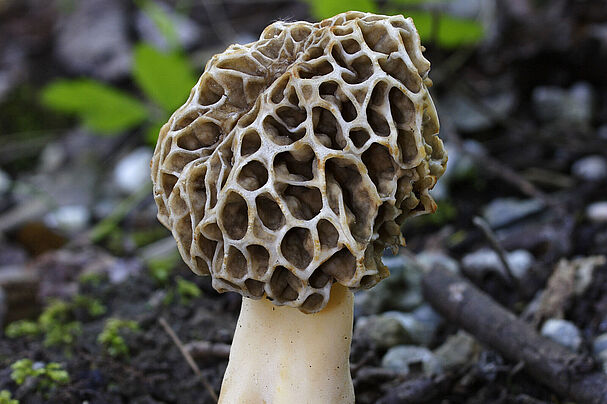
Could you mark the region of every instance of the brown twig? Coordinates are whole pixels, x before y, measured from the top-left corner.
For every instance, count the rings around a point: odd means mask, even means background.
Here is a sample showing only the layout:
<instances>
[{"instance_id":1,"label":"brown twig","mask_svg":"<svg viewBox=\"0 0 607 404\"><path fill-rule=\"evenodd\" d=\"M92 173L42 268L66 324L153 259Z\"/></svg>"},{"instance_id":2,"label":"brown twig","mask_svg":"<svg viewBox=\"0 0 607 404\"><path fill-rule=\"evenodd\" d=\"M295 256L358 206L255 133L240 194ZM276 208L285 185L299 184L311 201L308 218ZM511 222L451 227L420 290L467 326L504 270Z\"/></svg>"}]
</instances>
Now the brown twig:
<instances>
[{"instance_id":1,"label":"brown twig","mask_svg":"<svg viewBox=\"0 0 607 404\"><path fill-rule=\"evenodd\" d=\"M225 359L229 358L230 351L231 345L227 344L219 343L211 343L207 341L196 341L188 343L184 346L185 350L194 358L212 357L216 357Z\"/></svg>"},{"instance_id":2,"label":"brown twig","mask_svg":"<svg viewBox=\"0 0 607 404\"><path fill-rule=\"evenodd\" d=\"M506 257L506 252L498 241L495 235L486 220L478 216L475 216L472 221L483 233L487 239L491 246L498 256L504 268L505 274L508 279L508 281L511 285L518 286L517 278L515 277L509 264Z\"/></svg>"},{"instance_id":3,"label":"brown twig","mask_svg":"<svg viewBox=\"0 0 607 404\"><path fill-rule=\"evenodd\" d=\"M218 397L214 390L210 384L207 380L202 374L199 368L193 359L187 351L177 335L175 333L163 317L159 317L158 321L165 331L167 333L178 348L188 364L194 372L199 378L207 391L215 402L218 402Z\"/></svg>"},{"instance_id":4,"label":"brown twig","mask_svg":"<svg viewBox=\"0 0 607 404\"><path fill-rule=\"evenodd\" d=\"M607 404L607 375L593 370L594 364L591 359L580 356L560 345L540 335L529 325L501 306L484 293L459 276L437 267L425 273L422 283L425 298L440 314L474 336L477 340L497 351L512 362L524 362L525 371L537 381L547 386L557 393L581 404Z\"/></svg>"}]
</instances>

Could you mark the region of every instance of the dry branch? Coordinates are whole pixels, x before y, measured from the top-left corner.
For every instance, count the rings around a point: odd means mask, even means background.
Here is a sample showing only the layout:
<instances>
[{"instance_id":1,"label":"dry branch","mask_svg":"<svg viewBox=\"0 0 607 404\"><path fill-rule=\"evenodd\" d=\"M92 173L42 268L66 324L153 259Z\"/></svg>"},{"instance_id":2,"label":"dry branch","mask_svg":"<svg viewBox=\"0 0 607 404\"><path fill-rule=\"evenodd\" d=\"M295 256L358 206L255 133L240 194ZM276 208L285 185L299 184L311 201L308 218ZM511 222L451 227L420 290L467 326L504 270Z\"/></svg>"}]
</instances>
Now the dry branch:
<instances>
[{"instance_id":1,"label":"dry branch","mask_svg":"<svg viewBox=\"0 0 607 404\"><path fill-rule=\"evenodd\" d=\"M557 393L581 404L607 404L607 375L594 371L594 365L591 359L580 356L558 344L539 335L532 327L498 304L487 295L462 278L443 269L433 268L425 274L423 281L423 289L425 297L440 314L474 336L482 343L499 352L506 358L514 362L523 362L528 374Z\"/></svg>"}]
</instances>

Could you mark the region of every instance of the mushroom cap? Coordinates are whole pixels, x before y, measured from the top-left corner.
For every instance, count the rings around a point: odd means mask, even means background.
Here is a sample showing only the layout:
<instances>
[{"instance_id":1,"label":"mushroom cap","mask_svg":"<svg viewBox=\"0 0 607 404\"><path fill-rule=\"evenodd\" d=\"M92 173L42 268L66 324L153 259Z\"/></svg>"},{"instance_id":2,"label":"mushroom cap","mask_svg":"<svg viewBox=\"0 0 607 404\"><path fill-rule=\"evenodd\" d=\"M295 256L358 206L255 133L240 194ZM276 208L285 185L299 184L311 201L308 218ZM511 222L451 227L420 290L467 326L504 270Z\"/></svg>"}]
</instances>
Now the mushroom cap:
<instances>
[{"instance_id":1,"label":"mushroom cap","mask_svg":"<svg viewBox=\"0 0 607 404\"><path fill-rule=\"evenodd\" d=\"M430 64L423 56L419 36L410 18L348 12L314 24L306 22L276 22L266 28L258 41L245 45L233 45L210 60L186 102L162 128L152 162L152 176L159 221L172 231L183 259L196 274L211 275L213 287L219 291L234 291L251 298L269 297L275 304L296 307L305 312L317 312L327 304L333 281L351 288L368 288L389 275L380 258L385 247L397 248L404 243L400 226L407 217L435 211L436 205L428 192L446 168L447 155L438 136L438 117L427 89Z\"/></svg>"}]
</instances>

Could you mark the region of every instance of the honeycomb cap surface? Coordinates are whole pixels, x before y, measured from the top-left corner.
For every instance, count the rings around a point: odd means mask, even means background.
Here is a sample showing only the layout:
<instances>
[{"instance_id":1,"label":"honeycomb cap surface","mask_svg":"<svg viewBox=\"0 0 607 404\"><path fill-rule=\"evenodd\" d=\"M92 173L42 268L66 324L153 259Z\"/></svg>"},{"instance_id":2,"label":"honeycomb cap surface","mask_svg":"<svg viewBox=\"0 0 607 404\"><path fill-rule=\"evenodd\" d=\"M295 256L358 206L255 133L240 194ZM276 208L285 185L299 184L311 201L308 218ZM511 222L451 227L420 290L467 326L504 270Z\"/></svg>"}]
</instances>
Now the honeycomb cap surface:
<instances>
[{"instance_id":1,"label":"honeycomb cap surface","mask_svg":"<svg viewBox=\"0 0 607 404\"><path fill-rule=\"evenodd\" d=\"M380 258L385 247L397 248L404 243L400 226L407 217L435 211L436 205L428 193L445 169L447 156L438 135L438 117L427 89L430 64L423 56L419 36L410 18L348 12L314 24L306 22L276 22L265 29L258 41L245 45L233 45L210 60L186 102L162 128L152 162L152 176L159 221L172 231L183 259L196 274L211 275L213 287L219 291L235 291L251 298L269 297L275 304L296 307L305 312L317 312L327 304L333 281L351 288L368 288L389 275Z\"/></svg>"}]
</instances>

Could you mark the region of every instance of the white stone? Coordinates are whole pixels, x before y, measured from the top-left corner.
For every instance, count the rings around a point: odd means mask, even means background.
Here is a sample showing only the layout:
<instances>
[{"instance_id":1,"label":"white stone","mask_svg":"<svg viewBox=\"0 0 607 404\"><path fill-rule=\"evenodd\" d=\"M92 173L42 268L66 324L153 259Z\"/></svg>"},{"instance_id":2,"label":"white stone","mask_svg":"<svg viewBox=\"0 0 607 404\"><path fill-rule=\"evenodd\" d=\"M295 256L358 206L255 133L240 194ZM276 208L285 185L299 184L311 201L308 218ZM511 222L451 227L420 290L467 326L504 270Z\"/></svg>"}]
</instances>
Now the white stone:
<instances>
[{"instance_id":1,"label":"white stone","mask_svg":"<svg viewBox=\"0 0 607 404\"><path fill-rule=\"evenodd\" d=\"M607 222L607 201L596 202L591 204L587 206L586 210L586 214L589 219L594 222L600 223Z\"/></svg>"},{"instance_id":2,"label":"white stone","mask_svg":"<svg viewBox=\"0 0 607 404\"><path fill-rule=\"evenodd\" d=\"M546 337L574 351L576 351L581 347L582 339L579 329L571 322L561 319L547 319L541 329L541 334Z\"/></svg>"},{"instance_id":3,"label":"white stone","mask_svg":"<svg viewBox=\"0 0 607 404\"><path fill-rule=\"evenodd\" d=\"M572 166L572 174L581 179L588 181L601 181L607 178L607 159L598 155L591 155L577 160Z\"/></svg>"},{"instance_id":4,"label":"white stone","mask_svg":"<svg viewBox=\"0 0 607 404\"><path fill-rule=\"evenodd\" d=\"M127 193L131 193L135 192L145 184L150 181L150 163L152 156L152 151L146 147L142 147L133 151L120 160L116 166L114 172L114 181L120 191Z\"/></svg>"},{"instance_id":5,"label":"white stone","mask_svg":"<svg viewBox=\"0 0 607 404\"><path fill-rule=\"evenodd\" d=\"M45 216L45 223L51 227L55 227L68 232L77 232L85 229L90 219L90 213L87 207L82 205L67 205L61 207Z\"/></svg>"},{"instance_id":6,"label":"white stone","mask_svg":"<svg viewBox=\"0 0 607 404\"><path fill-rule=\"evenodd\" d=\"M431 351L426 348L406 345L400 345L389 349L382 359L382 366L385 368L391 369L403 374L408 374L412 373L411 366L415 364L421 364L421 369L424 375L429 376L441 373L442 369L440 361Z\"/></svg>"}]
</instances>

